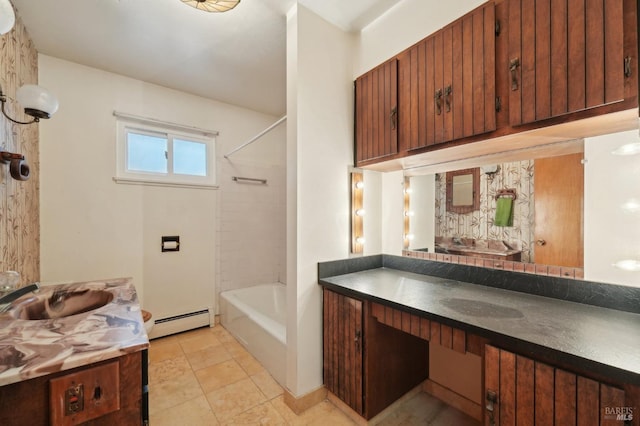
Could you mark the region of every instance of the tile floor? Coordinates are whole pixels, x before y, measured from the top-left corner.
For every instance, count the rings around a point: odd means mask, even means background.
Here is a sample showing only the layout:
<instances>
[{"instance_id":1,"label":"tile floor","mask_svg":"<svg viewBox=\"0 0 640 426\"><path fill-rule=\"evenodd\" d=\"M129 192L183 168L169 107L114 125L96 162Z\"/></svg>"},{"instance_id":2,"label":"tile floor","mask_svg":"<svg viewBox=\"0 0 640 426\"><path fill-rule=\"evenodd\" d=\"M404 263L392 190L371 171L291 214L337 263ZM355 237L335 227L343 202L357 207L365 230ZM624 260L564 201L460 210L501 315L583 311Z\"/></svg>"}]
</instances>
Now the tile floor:
<instances>
[{"instance_id":1,"label":"tile floor","mask_svg":"<svg viewBox=\"0 0 640 426\"><path fill-rule=\"evenodd\" d=\"M172 425L205 426L224 425L324 425L338 426L355 424L333 404L326 400L298 416L287 407L283 400L283 390L262 366L220 324L212 328L204 328L151 341L149 356L150 422L153 426ZM396 425L475 426L479 423L424 393L418 393L378 423L387 426Z\"/></svg>"}]
</instances>

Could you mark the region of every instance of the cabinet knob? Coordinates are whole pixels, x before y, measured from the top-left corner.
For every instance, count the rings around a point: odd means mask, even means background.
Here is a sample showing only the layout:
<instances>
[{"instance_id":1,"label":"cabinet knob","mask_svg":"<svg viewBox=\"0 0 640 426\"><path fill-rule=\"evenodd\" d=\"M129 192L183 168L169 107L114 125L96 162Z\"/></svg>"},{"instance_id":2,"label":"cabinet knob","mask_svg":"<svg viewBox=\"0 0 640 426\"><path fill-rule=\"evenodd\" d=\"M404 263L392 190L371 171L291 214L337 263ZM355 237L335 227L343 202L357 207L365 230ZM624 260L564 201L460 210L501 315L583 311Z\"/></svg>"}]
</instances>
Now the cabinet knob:
<instances>
[{"instance_id":1,"label":"cabinet knob","mask_svg":"<svg viewBox=\"0 0 640 426\"><path fill-rule=\"evenodd\" d=\"M546 240L542 239L538 239L537 241L536 239L536 245L541 246L547 245L546 244Z\"/></svg>"}]
</instances>

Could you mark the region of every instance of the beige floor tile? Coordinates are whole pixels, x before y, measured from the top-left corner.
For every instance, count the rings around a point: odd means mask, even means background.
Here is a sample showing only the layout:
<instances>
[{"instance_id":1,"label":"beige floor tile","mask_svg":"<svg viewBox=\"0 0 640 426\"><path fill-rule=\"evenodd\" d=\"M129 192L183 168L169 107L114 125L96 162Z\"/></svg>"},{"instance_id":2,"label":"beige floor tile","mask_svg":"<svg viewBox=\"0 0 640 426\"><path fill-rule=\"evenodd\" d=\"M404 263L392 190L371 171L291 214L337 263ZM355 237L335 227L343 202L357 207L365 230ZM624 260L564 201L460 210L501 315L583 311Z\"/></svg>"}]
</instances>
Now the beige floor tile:
<instances>
[{"instance_id":1,"label":"beige floor tile","mask_svg":"<svg viewBox=\"0 0 640 426\"><path fill-rule=\"evenodd\" d=\"M462 426L479 426L482 424L476 420L457 410L451 407L447 406L431 423L432 426L447 426L451 425Z\"/></svg>"},{"instance_id":2,"label":"beige floor tile","mask_svg":"<svg viewBox=\"0 0 640 426\"><path fill-rule=\"evenodd\" d=\"M203 395L194 399L185 402L174 407L163 410L155 414L150 416L150 423L154 426L217 426L219 424L208 403L206 397Z\"/></svg>"},{"instance_id":3,"label":"beige floor tile","mask_svg":"<svg viewBox=\"0 0 640 426\"><path fill-rule=\"evenodd\" d=\"M355 424L347 415L342 412L327 400L326 400L303 412L297 419L296 419L291 423L294 425L325 426L323 425L342 426L350 426Z\"/></svg>"},{"instance_id":4,"label":"beige floor tile","mask_svg":"<svg viewBox=\"0 0 640 426\"><path fill-rule=\"evenodd\" d=\"M219 346L221 343L215 335L211 331L209 328L203 328L184 335L180 340L180 344L185 353L191 353L213 346Z\"/></svg>"},{"instance_id":5,"label":"beige floor tile","mask_svg":"<svg viewBox=\"0 0 640 426\"><path fill-rule=\"evenodd\" d=\"M176 357L183 356L184 353L177 339L175 338L170 337L153 340L150 342L149 353L149 364Z\"/></svg>"},{"instance_id":6,"label":"beige floor tile","mask_svg":"<svg viewBox=\"0 0 640 426\"><path fill-rule=\"evenodd\" d=\"M240 414L239 414L228 420L225 420L224 424L230 426L267 425L271 426L280 425L287 425L287 423L284 419L278 412L269 402L265 402Z\"/></svg>"},{"instance_id":7,"label":"beige floor tile","mask_svg":"<svg viewBox=\"0 0 640 426\"><path fill-rule=\"evenodd\" d=\"M224 344L224 346L227 350L234 358L238 358L246 356L251 354L241 345L241 344L236 341L231 341L233 342L228 342Z\"/></svg>"},{"instance_id":8,"label":"beige floor tile","mask_svg":"<svg viewBox=\"0 0 640 426\"><path fill-rule=\"evenodd\" d=\"M246 354L241 356L235 357L236 360L244 370L249 376L260 373L266 371L264 367L250 354Z\"/></svg>"},{"instance_id":9,"label":"beige floor tile","mask_svg":"<svg viewBox=\"0 0 640 426\"><path fill-rule=\"evenodd\" d=\"M266 401L266 398L253 382L248 378L229 385L206 394L207 399L218 420L225 425L227 420L256 406Z\"/></svg>"},{"instance_id":10,"label":"beige floor tile","mask_svg":"<svg viewBox=\"0 0 640 426\"><path fill-rule=\"evenodd\" d=\"M428 424L439 415L446 405L440 401L424 393L418 393L412 398L405 402L391 413L384 418L377 424L381 426L393 426L415 424Z\"/></svg>"},{"instance_id":11,"label":"beige floor tile","mask_svg":"<svg viewBox=\"0 0 640 426\"><path fill-rule=\"evenodd\" d=\"M270 403L287 422L289 424L294 424L294 423L298 417L286 404L282 395L274 398L269 401Z\"/></svg>"},{"instance_id":12,"label":"beige floor tile","mask_svg":"<svg viewBox=\"0 0 640 426\"><path fill-rule=\"evenodd\" d=\"M161 361L157 361L149 365L149 383L154 384L177 378L187 373L192 373L192 368L184 355L166 359Z\"/></svg>"},{"instance_id":13,"label":"beige floor tile","mask_svg":"<svg viewBox=\"0 0 640 426\"><path fill-rule=\"evenodd\" d=\"M217 337L219 341L223 343L233 342L237 341L235 339L223 326L219 325L220 326L217 326L212 329L212 333Z\"/></svg>"},{"instance_id":14,"label":"beige floor tile","mask_svg":"<svg viewBox=\"0 0 640 426\"><path fill-rule=\"evenodd\" d=\"M195 398L204 395L195 376L191 371L178 378L149 386L149 406L150 414L156 414L161 411L174 406L178 405Z\"/></svg>"},{"instance_id":15,"label":"beige floor tile","mask_svg":"<svg viewBox=\"0 0 640 426\"><path fill-rule=\"evenodd\" d=\"M270 400L278 396L283 394L283 389L273 377L269 373L268 371L264 370L261 372L250 376L251 379L267 398Z\"/></svg>"},{"instance_id":16,"label":"beige floor tile","mask_svg":"<svg viewBox=\"0 0 640 426\"><path fill-rule=\"evenodd\" d=\"M236 361L232 359L228 361L223 362L196 371L195 373L199 383L205 393L207 393L244 379L248 379L248 376Z\"/></svg>"},{"instance_id":17,"label":"beige floor tile","mask_svg":"<svg viewBox=\"0 0 640 426\"><path fill-rule=\"evenodd\" d=\"M195 352L187 353L186 356L191 366L194 371L214 365L232 359L231 354L225 349L223 345L216 346L211 346Z\"/></svg>"}]
</instances>

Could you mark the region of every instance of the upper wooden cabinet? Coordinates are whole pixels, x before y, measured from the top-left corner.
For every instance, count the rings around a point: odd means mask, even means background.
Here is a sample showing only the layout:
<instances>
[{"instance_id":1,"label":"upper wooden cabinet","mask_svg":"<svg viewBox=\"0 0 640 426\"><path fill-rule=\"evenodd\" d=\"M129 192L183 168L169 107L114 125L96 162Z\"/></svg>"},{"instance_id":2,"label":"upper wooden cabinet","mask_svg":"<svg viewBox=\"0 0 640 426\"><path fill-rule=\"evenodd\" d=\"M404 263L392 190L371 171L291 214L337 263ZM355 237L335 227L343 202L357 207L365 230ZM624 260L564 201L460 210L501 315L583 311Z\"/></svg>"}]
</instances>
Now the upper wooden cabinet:
<instances>
[{"instance_id":1,"label":"upper wooden cabinet","mask_svg":"<svg viewBox=\"0 0 640 426\"><path fill-rule=\"evenodd\" d=\"M400 148L408 151L492 131L496 128L495 93L495 8L493 3L487 3L410 48L399 56L399 102Z\"/></svg>"},{"instance_id":2,"label":"upper wooden cabinet","mask_svg":"<svg viewBox=\"0 0 640 426\"><path fill-rule=\"evenodd\" d=\"M509 120L511 125L521 125L625 100L625 81L631 76L630 66L635 66L626 57L636 56L636 52L625 52L624 17L624 0L508 0L509 64L510 87L509 102Z\"/></svg>"},{"instance_id":3,"label":"upper wooden cabinet","mask_svg":"<svg viewBox=\"0 0 640 426\"><path fill-rule=\"evenodd\" d=\"M397 67L397 61L395 58L375 68L357 79L355 83L355 140L355 163L396 154L398 150Z\"/></svg>"}]
</instances>

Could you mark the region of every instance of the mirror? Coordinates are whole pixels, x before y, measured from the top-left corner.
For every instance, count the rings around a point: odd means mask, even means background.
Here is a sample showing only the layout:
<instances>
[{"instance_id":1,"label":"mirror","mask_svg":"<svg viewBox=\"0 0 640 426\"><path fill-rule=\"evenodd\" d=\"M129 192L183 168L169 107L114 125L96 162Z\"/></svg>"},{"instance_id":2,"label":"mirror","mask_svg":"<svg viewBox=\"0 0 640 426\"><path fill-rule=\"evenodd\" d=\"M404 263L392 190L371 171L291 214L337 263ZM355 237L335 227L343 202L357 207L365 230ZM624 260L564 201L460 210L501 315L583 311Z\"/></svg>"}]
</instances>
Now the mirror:
<instances>
[{"instance_id":1,"label":"mirror","mask_svg":"<svg viewBox=\"0 0 640 426\"><path fill-rule=\"evenodd\" d=\"M476 167L451 171L440 168L431 174L414 173L407 177L412 189L410 203L411 216L409 228L413 238L409 243L408 250L433 254L464 256L464 258L456 258L456 262L492 267L507 265L496 261L520 262L522 271L535 272L551 264L547 262L541 264L535 260L548 248L536 242L541 241L536 232L536 199L534 195L535 165L540 164L548 157L532 158L499 159L505 162L480 164ZM582 244L582 217L583 189L572 184L571 188L578 206L572 217L561 219L571 222L571 226L560 223L560 228L566 228L569 235L558 236L556 241L560 240L563 251L578 253L579 259L553 264L554 274L581 278L583 265ZM552 156L556 159L567 158L578 171L582 180L582 164L583 148L569 154L562 152ZM511 221L500 222L498 205L508 204ZM559 216L562 209L555 207L553 216ZM551 239L555 236L550 236L548 246L553 245ZM543 209L538 205L538 216ZM554 170L568 168L555 166ZM538 224L538 232L544 227ZM543 180L538 175L541 187ZM557 187L550 190L557 192Z\"/></svg>"},{"instance_id":2,"label":"mirror","mask_svg":"<svg viewBox=\"0 0 640 426\"><path fill-rule=\"evenodd\" d=\"M458 213L468 213L479 209L479 168L473 168L454 171L446 173L446 205L447 211Z\"/></svg>"}]
</instances>

